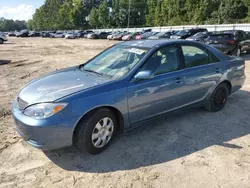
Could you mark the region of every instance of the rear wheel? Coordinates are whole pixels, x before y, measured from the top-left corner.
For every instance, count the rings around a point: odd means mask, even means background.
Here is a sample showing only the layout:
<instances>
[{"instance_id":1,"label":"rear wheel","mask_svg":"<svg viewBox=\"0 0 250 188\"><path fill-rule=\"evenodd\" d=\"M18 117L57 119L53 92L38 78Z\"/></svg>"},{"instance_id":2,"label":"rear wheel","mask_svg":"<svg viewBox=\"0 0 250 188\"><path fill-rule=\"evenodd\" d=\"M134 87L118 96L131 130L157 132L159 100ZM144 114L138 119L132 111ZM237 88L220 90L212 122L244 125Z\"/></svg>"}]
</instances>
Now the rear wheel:
<instances>
[{"instance_id":1,"label":"rear wheel","mask_svg":"<svg viewBox=\"0 0 250 188\"><path fill-rule=\"evenodd\" d=\"M0 44L3 44L4 41L2 41L4 40L0 38Z\"/></svg>"},{"instance_id":2,"label":"rear wheel","mask_svg":"<svg viewBox=\"0 0 250 188\"><path fill-rule=\"evenodd\" d=\"M206 107L206 109L212 112L216 112L219 111L224 108L225 104L226 104L229 93L229 90L227 84L223 83L217 86L217 87L213 92L210 97L210 98L205 107Z\"/></svg>"},{"instance_id":3,"label":"rear wheel","mask_svg":"<svg viewBox=\"0 0 250 188\"><path fill-rule=\"evenodd\" d=\"M117 121L115 116L113 112L108 109L104 108L103 109L99 109L93 113L87 115L84 119L78 126L75 133L75 143L78 148L82 150L86 150L88 152L92 154L97 154L101 152L107 148L108 147L115 136L117 131Z\"/></svg>"}]
</instances>

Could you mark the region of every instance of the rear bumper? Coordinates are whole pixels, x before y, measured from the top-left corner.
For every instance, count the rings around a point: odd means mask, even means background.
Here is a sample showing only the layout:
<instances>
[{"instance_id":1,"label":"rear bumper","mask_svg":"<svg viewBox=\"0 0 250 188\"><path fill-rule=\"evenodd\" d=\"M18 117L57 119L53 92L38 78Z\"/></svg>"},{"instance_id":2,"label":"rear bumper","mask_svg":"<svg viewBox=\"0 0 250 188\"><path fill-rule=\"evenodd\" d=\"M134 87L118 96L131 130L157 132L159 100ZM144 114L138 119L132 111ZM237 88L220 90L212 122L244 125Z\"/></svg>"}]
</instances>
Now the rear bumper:
<instances>
[{"instance_id":1,"label":"rear bumper","mask_svg":"<svg viewBox=\"0 0 250 188\"><path fill-rule=\"evenodd\" d=\"M77 118L71 117L66 117L65 114L61 114L59 113L51 117L54 118L49 118L38 120L25 116L20 110L16 108L15 101L12 105L12 115L15 122L17 132L26 142L36 148L44 150L50 150L57 149L73 145L72 144L74 127L76 122L77 122Z\"/></svg>"},{"instance_id":2,"label":"rear bumper","mask_svg":"<svg viewBox=\"0 0 250 188\"><path fill-rule=\"evenodd\" d=\"M247 76L243 75L241 76L235 76L231 81L232 85L232 89L231 93L233 93L239 90L243 87L244 83L245 83L246 77Z\"/></svg>"}]
</instances>

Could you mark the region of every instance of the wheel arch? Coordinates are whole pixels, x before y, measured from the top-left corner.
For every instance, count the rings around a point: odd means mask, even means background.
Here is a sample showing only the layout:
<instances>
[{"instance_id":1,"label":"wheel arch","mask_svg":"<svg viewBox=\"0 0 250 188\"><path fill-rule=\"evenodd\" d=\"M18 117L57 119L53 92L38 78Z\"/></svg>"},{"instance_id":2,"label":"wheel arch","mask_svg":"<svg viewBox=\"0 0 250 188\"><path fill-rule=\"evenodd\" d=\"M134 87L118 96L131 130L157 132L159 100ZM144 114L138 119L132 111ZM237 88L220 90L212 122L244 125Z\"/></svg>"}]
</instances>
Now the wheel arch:
<instances>
[{"instance_id":1,"label":"wheel arch","mask_svg":"<svg viewBox=\"0 0 250 188\"><path fill-rule=\"evenodd\" d=\"M230 81L229 80L225 80L220 83L225 83L226 84L228 88L229 94L230 95L232 91L232 85Z\"/></svg>"},{"instance_id":2,"label":"wheel arch","mask_svg":"<svg viewBox=\"0 0 250 188\"><path fill-rule=\"evenodd\" d=\"M74 140L77 129L78 128L80 123L83 121L86 116L89 116L96 112L97 110L101 109L105 108L103 109L108 109L114 113L117 119L118 123L118 132L123 132L124 130L124 118L121 112L116 108L112 106L99 106L101 107L96 107L92 109L86 113L82 115L82 116L77 122L74 128L73 135L73 142L74 144Z\"/></svg>"}]
</instances>

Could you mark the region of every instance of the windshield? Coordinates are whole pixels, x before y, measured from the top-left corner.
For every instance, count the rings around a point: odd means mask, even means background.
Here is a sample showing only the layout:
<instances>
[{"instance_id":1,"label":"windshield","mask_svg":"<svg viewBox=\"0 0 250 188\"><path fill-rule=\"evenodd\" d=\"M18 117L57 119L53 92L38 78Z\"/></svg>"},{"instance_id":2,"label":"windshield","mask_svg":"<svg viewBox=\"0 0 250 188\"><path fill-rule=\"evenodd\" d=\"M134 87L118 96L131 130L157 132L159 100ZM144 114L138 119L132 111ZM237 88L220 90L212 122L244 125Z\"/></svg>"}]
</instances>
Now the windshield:
<instances>
[{"instance_id":1,"label":"windshield","mask_svg":"<svg viewBox=\"0 0 250 188\"><path fill-rule=\"evenodd\" d=\"M196 33L196 34L192 36L197 37L201 37L205 35L206 34L202 32L198 32L200 33Z\"/></svg>"},{"instance_id":2,"label":"windshield","mask_svg":"<svg viewBox=\"0 0 250 188\"><path fill-rule=\"evenodd\" d=\"M186 30L182 30L178 32L177 35L184 35L188 33L188 31Z\"/></svg>"},{"instance_id":3,"label":"windshield","mask_svg":"<svg viewBox=\"0 0 250 188\"><path fill-rule=\"evenodd\" d=\"M170 33L166 33L160 32L161 33L158 33L154 36L164 36L169 34Z\"/></svg>"},{"instance_id":4,"label":"windshield","mask_svg":"<svg viewBox=\"0 0 250 188\"><path fill-rule=\"evenodd\" d=\"M94 73L99 75L111 77L111 78L116 79L120 78L126 75L142 58L146 53L149 50L130 46L114 46L99 55L81 68L85 71L86 71Z\"/></svg>"}]
</instances>

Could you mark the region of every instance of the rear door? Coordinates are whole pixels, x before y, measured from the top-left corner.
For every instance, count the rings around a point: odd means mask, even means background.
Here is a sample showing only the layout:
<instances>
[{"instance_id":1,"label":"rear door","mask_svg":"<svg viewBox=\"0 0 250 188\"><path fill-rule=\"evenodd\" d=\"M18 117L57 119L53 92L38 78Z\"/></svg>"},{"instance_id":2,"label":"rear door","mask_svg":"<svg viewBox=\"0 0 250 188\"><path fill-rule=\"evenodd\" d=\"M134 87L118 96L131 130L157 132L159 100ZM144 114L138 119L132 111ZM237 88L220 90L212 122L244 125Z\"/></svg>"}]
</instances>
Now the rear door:
<instances>
[{"instance_id":1,"label":"rear door","mask_svg":"<svg viewBox=\"0 0 250 188\"><path fill-rule=\"evenodd\" d=\"M206 98L207 95L214 87L219 81L222 75L222 69L221 64L217 58L206 49L204 49L199 46L182 44L181 47L183 52L185 67L183 76L185 84L182 90L183 92L183 99L186 105L202 101Z\"/></svg>"}]
</instances>

